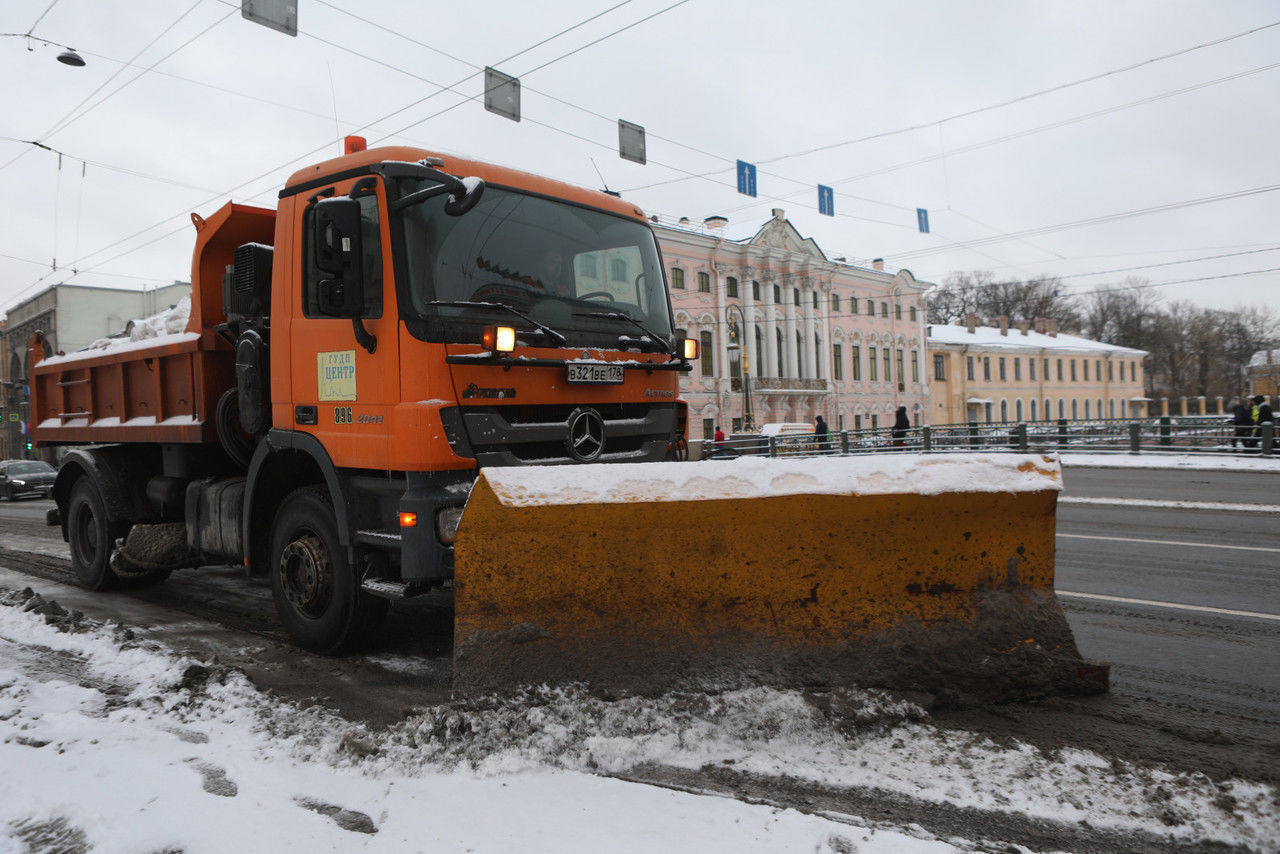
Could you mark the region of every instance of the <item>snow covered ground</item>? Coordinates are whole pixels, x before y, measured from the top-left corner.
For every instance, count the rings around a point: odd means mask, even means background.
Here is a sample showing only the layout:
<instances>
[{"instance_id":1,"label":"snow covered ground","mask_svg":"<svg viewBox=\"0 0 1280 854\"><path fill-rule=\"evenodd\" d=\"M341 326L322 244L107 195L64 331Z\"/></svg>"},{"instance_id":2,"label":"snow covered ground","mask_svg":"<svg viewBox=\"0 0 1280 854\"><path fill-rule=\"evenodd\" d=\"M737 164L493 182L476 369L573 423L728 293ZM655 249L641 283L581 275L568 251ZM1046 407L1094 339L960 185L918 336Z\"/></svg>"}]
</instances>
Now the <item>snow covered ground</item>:
<instances>
[{"instance_id":1,"label":"snow covered ground","mask_svg":"<svg viewBox=\"0 0 1280 854\"><path fill-rule=\"evenodd\" d=\"M1105 454L1065 453L1058 456L1064 469L1075 467L1175 469L1197 471L1220 470L1280 473L1280 457L1264 458L1258 455L1198 454L1123 453Z\"/></svg>"},{"instance_id":2,"label":"snow covered ground","mask_svg":"<svg viewBox=\"0 0 1280 854\"><path fill-rule=\"evenodd\" d=\"M991 849L992 842L934 838L918 827L888 828L855 816L812 814L634 783L614 778L638 767L727 768L764 777L810 780L832 787L872 787L931 803L1000 811L1195 844L1212 841L1264 850L1280 846L1280 808L1274 787L1138 768L1075 749L1052 752L934 728L925 712L904 700L874 693L848 692L819 703L799 693L755 689L718 696L688 695L605 701L570 689L537 691L513 700L420 709L390 729L371 730L317 707L303 708L260 693L240 672L178 656L131 630L98 624L23 592L0 593L0 768L0 852L39 851L153 852L296 851L799 851L837 854Z\"/></svg>"}]
</instances>

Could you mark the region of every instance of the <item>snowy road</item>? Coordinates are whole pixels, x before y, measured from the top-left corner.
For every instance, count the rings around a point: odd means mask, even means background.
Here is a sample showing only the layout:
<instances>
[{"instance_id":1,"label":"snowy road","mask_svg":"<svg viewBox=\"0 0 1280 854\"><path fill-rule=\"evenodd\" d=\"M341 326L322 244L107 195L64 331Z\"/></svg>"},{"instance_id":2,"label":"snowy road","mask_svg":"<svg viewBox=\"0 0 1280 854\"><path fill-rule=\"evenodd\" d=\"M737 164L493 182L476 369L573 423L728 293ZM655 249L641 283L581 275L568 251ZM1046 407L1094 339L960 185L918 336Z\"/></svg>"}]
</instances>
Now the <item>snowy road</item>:
<instances>
[{"instance_id":1,"label":"snowy road","mask_svg":"<svg viewBox=\"0 0 1280 854\"><path fill-rule=\"evenodd\" d=\"M95 616L152 628L141 637L202 660L216 659L284 698L316 697L380 739L403 738L406 726L447 764L519 760L514 766L608 771L617 777L837 817L856 831L784 821L767 831L748 810L742 848L769 838L783 848L841 852L846 841L856 841L858 851L964 849L975 839L1012 841L1033 850L1155 850L1215 838L1266 851L1280 844L1274 791L1244 809L1222 814L1222 782L1235 778L1277 783L1280 753L1275 675L1277 623L1152 606L1063 598L1084 653L1114 663L1111 696L933 715L918 723L895 712L862 726L821 718L759 741L775 705L790 717L812 704L791 694L751 698L727 718L713 714L710 724L681 705L633 710L661 735L657 740L630 726L608 733L626 715L579 698L545 699L532 710L472 712L463 738L436 741L449 714L430 710L447 683L447 621L438 611L413 605L399 610L383 655L361 659L324 659L302 654L282 642L264 585L246 585L237 572L181 572L156 589L102 597L45 581L59 600ZM1128 507L1066 504L1060 509L1059 589L1280 614L1274 599L1276 522L1256 515ZM13 589L37 576L66 579L65 546L41 525L45 501L0 506L0 564L23 572L0 572L0 587ZM0 643L0 669L29 670L43 654ZM654 840L654 847L714 850L673 826ZM1094 492L1086 471L1067 472L1068 495ZM1037 779L1049 787L1014 786L1012 803L1002 779ZM1114 814L1093 799L1099 786L1122 807ZM514 728L533 740L492 740ZM1100 496L1122 499L1115 482L1102 487ZM1154 489L1155 496L1177 497L1173 483ZM441 768L430 760L416 774L437 774ZM1154 765L1167 767L1174 777L1151 776ZM530 714L550 729L529 731ZM187 850L214 850L189 838ZM699 799L675 808L700 812ZM1280 478L1259 482L1260 497ZM412 708L426 715L397 723ZM681 748L663 741L675 729ZM1007 751L1009 737L1029 746Z\"/></svg>"}]
</instances>

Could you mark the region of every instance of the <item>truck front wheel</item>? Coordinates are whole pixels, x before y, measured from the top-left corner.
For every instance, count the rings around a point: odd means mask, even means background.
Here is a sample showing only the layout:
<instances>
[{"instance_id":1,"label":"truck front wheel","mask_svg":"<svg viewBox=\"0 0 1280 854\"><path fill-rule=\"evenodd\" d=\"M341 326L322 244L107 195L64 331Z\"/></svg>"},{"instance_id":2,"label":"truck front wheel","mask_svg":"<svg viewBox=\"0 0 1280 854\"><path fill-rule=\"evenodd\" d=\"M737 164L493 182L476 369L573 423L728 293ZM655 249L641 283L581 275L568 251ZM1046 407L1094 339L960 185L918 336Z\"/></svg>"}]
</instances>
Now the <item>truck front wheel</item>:
<instances>
[{"instance_id":1,"label":"truck front wheel","mask_svg":"<svg viewBox=\"0 0 1280 854\"><path fill-rule=\"evenodd\" d=\"M276 516L271 533L271 578L274 601L281 622L296 644L306 649L327 654L334 654L356 648L368 642L386 613L387 600L371 596L360 589L359 579L339 541L335 516L326 494L317 488L308 487L294 491L285 499Z\"/></svg>"},{"instance_id":2,"label":"truck front wheel","mask_svg":"<svg viewBox=\"0 0 1280 854\"><path fill-rule=\"evenodd\" d=\"M104 502L96 486L88 476L79 478L73 487L67 507L67 530L73 569L80 584L89 589L97 591L108 589L116 585L117 577L110 567L109 560L116 537L122 534L118 526L112 525L107 516Z\"/></svg>"}]
</instances>

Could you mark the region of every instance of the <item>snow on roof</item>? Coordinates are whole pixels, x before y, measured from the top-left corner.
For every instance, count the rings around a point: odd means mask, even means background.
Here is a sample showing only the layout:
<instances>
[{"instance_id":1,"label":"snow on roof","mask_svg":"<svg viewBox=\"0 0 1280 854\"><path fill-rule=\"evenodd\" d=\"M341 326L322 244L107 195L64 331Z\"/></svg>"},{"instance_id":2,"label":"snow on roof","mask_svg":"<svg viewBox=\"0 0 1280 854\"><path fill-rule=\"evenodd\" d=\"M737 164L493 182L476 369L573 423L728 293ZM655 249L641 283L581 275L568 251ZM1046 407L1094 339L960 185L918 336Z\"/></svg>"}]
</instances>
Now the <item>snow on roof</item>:
<instances>
[{"instance_id":1,"label":"snow on roof","mask_svg":"<svg viewBox=\"0 0 1280 854\"><path fill-rule=\"evenodd\" d=\"M173 306L148 317L129 321L123 333L117 336L97 339L81 349L68 354L48 357L40 363L46 365L72 361L85 358L96 358L105 354L148 348L157 344L192 340L200 337L198 332L186 333L186 328L190 317L191 301L189 296L184 296Z\"/></svg>"},{"instance_id":2,"label":"snow on roof","mask_svg":"<svg viewBox=\"0 0 1280 854\"><path fill-rule=\"evenodd\" d=\"M1255 352L1251 357L1248 367L1260 367L1268 365L1280 366L1280 349L1274 349L1272 350L1263 350Z\"/></svg>"},{"instance_id":3,"label":"snow on roof","mask_svg":"<svg viewBox=\"0 0 1280 854\"><path fill-rule=\"evenodd\" d=\"M951 454L943 456L889 455L877 457L818 457L790 460L756 457L683 463L604 464L576 466L493 467L481 472L505 506L537 506L592 502L614 504L754 498L800 495L879 495L1061 491L1061 467L1056 456L1009 454Z\"/></svg>"},{"instance_id":4,"label":"snow on roof","mask_svg":"<svg viewBox=\"0 0 1280 854\"><path fill-rule=\"evenodd\" d=\"M981 348L1030 349L1038 350L1043 349L1139 357L1147 355L1147 351L1110 344L1061 333L1055 336L1030 330L1025 335L1015 327L1009 328L1007 335L1002 335L997 327L977 326L972 333L964 325L930 325L928 329L928 342L932 345L968 345Z\"/></svg>"}]
</instances>

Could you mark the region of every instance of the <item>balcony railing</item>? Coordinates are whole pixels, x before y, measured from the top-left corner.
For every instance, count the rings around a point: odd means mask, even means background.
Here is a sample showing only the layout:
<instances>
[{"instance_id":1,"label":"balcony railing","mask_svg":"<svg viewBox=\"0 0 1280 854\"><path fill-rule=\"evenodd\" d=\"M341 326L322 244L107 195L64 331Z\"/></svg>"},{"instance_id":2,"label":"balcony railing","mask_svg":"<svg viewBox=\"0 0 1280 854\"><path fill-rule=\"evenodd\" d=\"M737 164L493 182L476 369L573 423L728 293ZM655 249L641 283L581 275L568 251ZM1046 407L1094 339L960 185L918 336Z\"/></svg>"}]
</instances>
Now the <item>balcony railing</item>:
<instances>
[{"instance_id":1,"label":"balcony railing","mask_svg":"<svg viewBox=\"0 0 1280 854\"><path fill-rule=\"evenodd\" d=\"M758 377L752 376L751 383L753 391L827 392L829 387L826 379L790 378L782 377Z\"/></svg>"}]
</instances>

